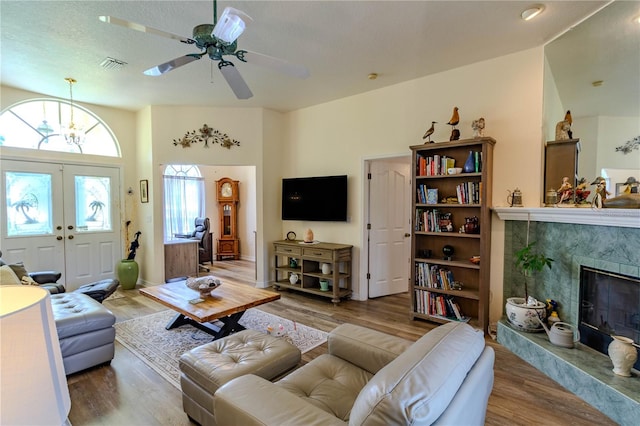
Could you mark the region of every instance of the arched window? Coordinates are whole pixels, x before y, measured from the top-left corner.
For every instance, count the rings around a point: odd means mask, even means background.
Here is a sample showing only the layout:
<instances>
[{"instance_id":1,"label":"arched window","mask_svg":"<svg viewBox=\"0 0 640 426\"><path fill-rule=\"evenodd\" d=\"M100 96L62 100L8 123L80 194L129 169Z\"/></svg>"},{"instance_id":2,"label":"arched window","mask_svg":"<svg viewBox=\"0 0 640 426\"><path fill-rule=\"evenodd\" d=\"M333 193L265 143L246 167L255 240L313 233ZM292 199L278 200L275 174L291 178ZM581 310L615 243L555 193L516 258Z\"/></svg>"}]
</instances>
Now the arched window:
<instances>
[{"instance_id":1,"label":"arched window","mask_svg":"<svg viewBox=\"0 0 640 426\"><path fill-rule=\"evenodd\" d=\"M204 178L202 178L199 168L193 165L167 165L163 173L164 177L164 198L165 220L164 226L165 234L165 239L172 239L178 236L184 236L190 234L194 229L195 218L205 216L205 197Z\"/></svg>"},{"instance_id":2,"label":"arched window","mask_svg":"<svg viewBox=\"0 0 640 426\"><path fill-rule=\"evenodd\" d=\"M90 111L77 105L63 100L47 99L33 99L13 105L0 114L0 145L4 146L40 150L97 155L115 157L120 157L120 150L116 138L106 124ZM72 138L66 130L72 122L76 130L73 134L77 137ZM71 111L73 107L73 120L71 120Z\"/></svg>"}]
</instances>

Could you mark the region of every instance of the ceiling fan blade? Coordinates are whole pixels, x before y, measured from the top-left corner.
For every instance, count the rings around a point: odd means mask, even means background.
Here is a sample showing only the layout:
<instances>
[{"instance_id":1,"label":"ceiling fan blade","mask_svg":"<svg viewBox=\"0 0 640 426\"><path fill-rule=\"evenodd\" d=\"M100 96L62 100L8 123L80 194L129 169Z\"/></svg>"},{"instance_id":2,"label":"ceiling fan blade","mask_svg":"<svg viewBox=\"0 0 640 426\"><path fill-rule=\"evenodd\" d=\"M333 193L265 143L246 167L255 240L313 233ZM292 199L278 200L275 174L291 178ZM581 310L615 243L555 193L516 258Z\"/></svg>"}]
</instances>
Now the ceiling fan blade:
<instances>
[{"instance_id":1,"label":"ceiling fan blade","mask_svg":"<svg viewBox=\"0 0 640 426\"><path fill-rule=\"evenodd\" d=\"M143 72L145 75L152 76L159 76L173 70L174 69L190 63L201 58L203 56L199 54L190 54L172 60L149 69Z\"/></svg>"},{"instance_id":2,"label":"ceiling fan blade","mask_svg":"<svg viewBox=\"0 0 640 426\"><path fill-rule=\"evenodd\" d=\"M238 99L250 99L253 95L251 91L241 75L234 65L228 61L220 61L218 65L220 71L231 88Z\"/></svg>"},{"instance_id":3,"label":"ceiling fan blade","mask_svg":"<svg viewBox=\"0 0 640 426\"><path fill-rule=\"evenodd\" d=\"M113 24L121 26L138 31L142 32L156 35L176 40L186 44L193 44L196 42L194 40L150 27L144 26L144 25L111 16L98 16L99 20L106 23Z\"/></svg>"},{"instance_id":4,"label":"ceiling fan blade","mask_svg":"<svg viewBox=\"0 0 640 426\"><path fill-rule=\"evenodd\" d=\"M309 70L305 66L291 63L285 60L258 53L247 51L238 51L238 58L248 63L254 64L269 68L291 76L304 79L310 76Z\"/></svg>"}]
</instances>

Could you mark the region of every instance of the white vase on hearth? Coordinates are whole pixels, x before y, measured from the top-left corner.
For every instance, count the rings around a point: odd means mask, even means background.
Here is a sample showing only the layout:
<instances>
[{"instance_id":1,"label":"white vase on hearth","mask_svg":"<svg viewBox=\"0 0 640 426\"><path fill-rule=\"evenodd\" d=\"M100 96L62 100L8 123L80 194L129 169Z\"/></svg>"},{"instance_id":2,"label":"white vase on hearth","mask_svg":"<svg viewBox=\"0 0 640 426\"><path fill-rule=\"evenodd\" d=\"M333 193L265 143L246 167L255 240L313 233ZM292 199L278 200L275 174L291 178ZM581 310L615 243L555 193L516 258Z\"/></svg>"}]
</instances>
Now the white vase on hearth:
<instances>
[{"instance_id":1,"label":"white vase on hearth","mask_svg":"<svg viewBox=\"0 0 640 426\"><path fill-rule=\"evenodd\" d=\"M613 339L608 348L608 353L614 367L613 372L617 375L626 377L630 377L631 375L630 371L637 359L637 351L633 345L633 340L629 338L621 336L611 336Z\"/></svg>"}]
</instances>

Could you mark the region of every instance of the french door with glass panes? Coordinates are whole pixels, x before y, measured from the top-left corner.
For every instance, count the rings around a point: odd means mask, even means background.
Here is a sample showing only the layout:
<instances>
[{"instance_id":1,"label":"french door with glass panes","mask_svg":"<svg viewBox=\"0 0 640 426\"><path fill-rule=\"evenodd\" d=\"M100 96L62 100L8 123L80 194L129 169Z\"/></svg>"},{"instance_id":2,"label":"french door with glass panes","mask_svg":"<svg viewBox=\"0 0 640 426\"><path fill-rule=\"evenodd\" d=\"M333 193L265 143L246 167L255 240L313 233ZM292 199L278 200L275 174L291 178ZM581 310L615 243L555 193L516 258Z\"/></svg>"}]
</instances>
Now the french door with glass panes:
<instances>
[{"instance_id":1,"label":"french door with glass panes","mask_svg":"<svg viewBox=\"0 0 640 426\"><path fill-rule=\"evenodd\" d=\"M56 270L63 274L62 281L69 292L84 284L115 276L115 264L121 257L120 208L120 187L119 172L117 168L63 164L2 160L1 195L4 205L1 223L1 243L2 257L8 263L23 262L27 271Z\"/></svg>"}]
</instances>

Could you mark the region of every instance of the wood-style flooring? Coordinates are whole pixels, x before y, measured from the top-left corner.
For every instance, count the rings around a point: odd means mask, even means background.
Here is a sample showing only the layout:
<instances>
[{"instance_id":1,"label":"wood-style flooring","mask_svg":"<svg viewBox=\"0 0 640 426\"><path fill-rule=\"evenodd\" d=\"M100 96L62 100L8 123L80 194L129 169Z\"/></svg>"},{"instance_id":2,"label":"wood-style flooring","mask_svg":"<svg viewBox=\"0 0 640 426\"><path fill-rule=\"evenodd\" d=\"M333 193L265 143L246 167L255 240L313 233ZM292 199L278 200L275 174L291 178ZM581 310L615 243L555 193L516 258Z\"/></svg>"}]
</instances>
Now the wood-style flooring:
<instances>
[{"instance_id":1,"label":"wood-style flooring","mask_svg":"<svg viewBox=\"0 0 640 426\"><path fill-rule=\"evenodd\" d=\"M182 409L181 393L125 348L116 342L115 356L110 366L101 366L68 376L72 404L69 419L74 426L91 425L192 425ZM486 425L615 425L613 421L504 348L488 337L487 343L495 349L496 355L494 388L489 401ZM394 295L362 302L346 300L336 307L328 299L294 292L282 291L280 300L259 307L263 310L327 331L342 323L349 322L415 340L436 325L428 322L409 320L409 294ZM120 291L125 297L105 301L104 305L116 315L118 322L164 310L165 307L139 294L138 290ZM253 286L254 263L243 261L222 261L213 263L210 274L222 278L229 277ZM326 351L326 343L303 355L303 361L307 362Z\"/></svg>"}]
</instances>

